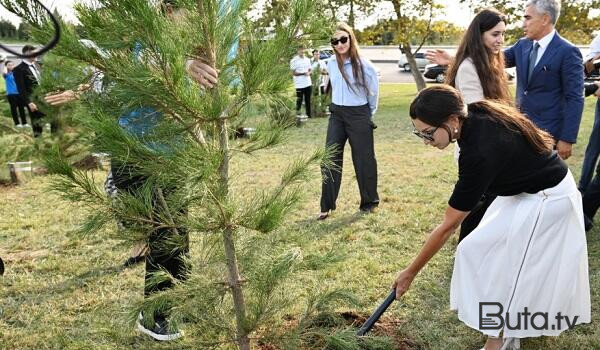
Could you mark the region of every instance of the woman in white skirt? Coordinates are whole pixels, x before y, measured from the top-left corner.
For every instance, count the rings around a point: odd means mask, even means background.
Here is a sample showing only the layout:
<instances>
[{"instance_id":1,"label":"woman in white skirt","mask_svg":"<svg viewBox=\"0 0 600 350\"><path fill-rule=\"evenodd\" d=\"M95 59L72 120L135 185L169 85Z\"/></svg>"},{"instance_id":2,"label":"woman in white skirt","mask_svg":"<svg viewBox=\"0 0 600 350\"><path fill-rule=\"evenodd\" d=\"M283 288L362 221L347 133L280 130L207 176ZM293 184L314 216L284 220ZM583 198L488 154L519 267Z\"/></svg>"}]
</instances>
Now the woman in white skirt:
<instances>
[{"instance_id":1,"label":"woman in white skirt","mask_svg":"<svg viewBox=\"0 0 600 350\"><path fill-rule=\"evenodd\" d=\"M422 90L411 104L410 112L416 135L422 138L426 144L443 149L456 140L460 144L459 176L441 224L434 229L418 255L407 268L400 272L393 285L398 299L406 292L416 275L444 244L486 191L498 196L486 212L478 227L458 245L450 290L451 308L457 310L459 319L469 326L488 336L484 349L489 350L518 348L519 338L543 336L555 336L577 324L589 323L591 319L587 251L580 194L568 168L553 149L554 140L549 134L535 127L532 122L512 107L492 101L481 101L465 106L458 90L448 86L436 86Z\"/></svg>"}]
</instances>

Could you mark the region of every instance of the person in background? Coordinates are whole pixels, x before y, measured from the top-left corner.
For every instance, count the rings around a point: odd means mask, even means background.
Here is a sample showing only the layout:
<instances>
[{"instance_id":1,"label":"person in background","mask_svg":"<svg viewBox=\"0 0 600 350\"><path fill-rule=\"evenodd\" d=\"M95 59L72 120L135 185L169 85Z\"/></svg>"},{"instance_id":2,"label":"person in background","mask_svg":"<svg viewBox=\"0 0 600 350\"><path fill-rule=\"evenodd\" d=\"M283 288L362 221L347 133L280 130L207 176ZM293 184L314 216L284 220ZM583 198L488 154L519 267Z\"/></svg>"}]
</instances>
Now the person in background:
<instances>
[{"instance_id":1,"label":"person in background","mask_svg":"<svg viewBox=\"0 0 600 350\"><path fill-rule=\"evenodd\" d=\"M594 173L599 155L600 155L600 100L596 100L596 104L594 120L592 131L589 138L588 144L586 148L578 187L582 193L585 193ZM599 33L591 43L589 52L584 59L585 72L587 76L593 72L598 70L594 68L594 62L600 60L600 35Z\"/></svg>"},{"instance_id":2,"label":"person in background","mask_svg":"<svg viewBox=\"0 0 600 350\"><path fill-rule=\"evenodd\" d=\"M145 257L146 265L144 288L144 295L148 297L152 294L172 287L173 283L169 280L156 283L151 280L154 273L164 270L177 279L183 281L187 278L187 268L184 263L185 258L189 250L189 241L188 234L184 228L178 226L176 229L164 228L154 228L148 240L149 252ZM181 331L173 328L169 321L169 307L162 310L154 310L153 315L140 313L136 325L139 331L159 341L169 341L176 340L184 335ZM151 107L144 107L123 113L119 118L119 124L129 133L136 137L140 137L145 133L150 132L161 120L162 114ZM146 182L147 178L136 173L134 165L128 164L119 164L111 162L113 185L119 192L128 193L134 193ZM187 70L192 79L206 88L213 88L218 82L218 71L200 60L188 60L186 64ZM59 105L79 98L81 93L69 90L57 94L45 96L45 100L52 105ZM166 15L173 21L177 20L182 10L172 0L163 0L162 4ZM160 204L170 191L174 191L179 184L169 184L156 189L153 193L153 202ZM181 245L171 246L167 249L163 246L171 241L185 242ZM176 215L185 216L187 209L183 207ZM169 210L156 204L155 210ZM176 240L174 235L179 235Z\"/></svg>"},{"instance_id":3,"label":"person in background","mask_svg":"<svg viewBox=\"0 0 600 350\"><path fill-rule=\"evenodd\" d=\"M303 100L304 100L306 114L310 119L311 115L311 104L312 84L311 79L312 67L310 59L305 56L305 47L301 44L297 50L297 55L292 58L290 62L290 69L292 73L297 96L296 107L296 112L299 116Z\"/></svg>"},{"instance_id":4,"label":"person in background","mask_svg":"<svg viewBox=\"0 0 600 350\"><path fill-rule=\"evenodd\" d=\"M41 136L43 129L42 119L46 115L40 111L36 103L32 101L32 95L34 90L39 84L41 77L39 67L37 61L37 56L33 56L35 57L23 59L21 64L15 67L13 71L15 80L19 94L20 103L28 109L34 136L37 137ZM36 48L30 45L25 45L22 50L22 54L31 54L35 52ZM55 132L57 126L55 122L51 123L51 132Z\"/></svg>"},{"instance_id":5,"label":"person in background","mask_svg":"<svg viewBox=\"0 0 600 350\"><path fill-rule=\"evenodd\" d=\"M311 77L313 85L312 90L313 95L312 100L313 105L311 108L311 112L314 116L321 117L326 116L326 102L327 96L325 91L328 81L327 65L325 61L320 59L320 52L316 49L312 51L313 55L311 62L312 66L312 75Z\"/></svg>"},{"instance_id":6,"label":"person in background","mask_svg":"<svg viewBox=\"0 0 600 350\"><path fill-rule=\"evenodd\" d=\"M374 131L376 127L373 120L378 105L379 89L379 83L377 73L372 63L368 60L360 56L358 44L352 28L345 23L339 23L330 41L336 56L328 61L327 68L329 74L332 97L326 140L326 147L335 149L332 158L333 168L322 167L323 182L320 205L322 210L316 220L324 220L329 216L331 211L336 209L336 203L342 181L343 155L346 141L349 140L352 152L352 157L361 198L359 210L364 213L369 213L375 210L379 204L379 198L377 188L377 166L374 147Z\"/></svg>"},{"instance_id":7,"label":"person in background","mask_svg":"<svg viewBox=\"0 0 600 350\"><path fill-rule=\"evenodd\" d=\"M3 63L2 68L2 74L4 78L7 98L10 106L11 115L15 126L17 128L29 127L25 113L25 107L20 103L19 94L15 80L13 71L15 67L13 62L0 57L0 63Z\"/></svg>"},{"instance_id":8,"label":"person in background","mask_svg":"<svg viewBox=\"0 0 600 350\"><path fill-rule=\"evenodd\" d=\"M584 73L581 52L577 47L560 36L555 29L562 4L557 0L530 0L526 3L523 26L525 37L504 51L506 67L517 67L517 85L516 104L521 112L533 121L536 126L549 132L555 139L555 147L562 159L568 159L572 152L572 146L576 141L582 115L584 103L583 93ZM450 64L452 57L444 50L427 51L426 56L430 61L442 65Z\"/></svg>"},{"instance_id":9,"label":"person in background","mask_svg":"<svg viewBox=\"0 0 600 350\"><path fill-rule=\"evenodd\" d=\"M442 150L455 140L460 144L459 175L441 223L434 228L418 254L408 266L399 273L392 286L398 299L405 294L416 276L443 246L485 192L499 196L489 208L478 227L458 244L450 287L450 308L458 311L458 319L489 337L483 350L518 349L521 338L544 336L557 336L574 325L591 322L591 306L586 235L584 231L581 198L573 177L566 164L553 149L554 139L550 134L538 128L515 108L495 101L485 100L466 105L458 91L447 85L439 85L421 90L410 105L409 112L414 128L414 133L428 145ZM501 323L498 317L489 317L497 327L490 327L482 322L482 308L487 313L517 315L543 313L553 320L557 317L568 318L569 325L564 322L556 322L546 327L515 327L513 323ZM495 303L486 310L484 303Z\"/></svg>"},{"instance_id":10,"label":"person in background","mask_svg":"<svg viewBox=\"0 0 600 350\"><path fill-rule=\"evenodd\" d=\"M506 16L495 9L484 9L475 16L462 38L457 51L456 58L449 68L446 82L457 89L461 94L466 104L477 102L486 99L503 101L509 105L511 99L508 88L508 81L504 70L505 64L502 50L506 25ZM469 233L475 229L488 208L495 198L493 195L486 193L463 221L461 225L459 241L465 238ZM459 148L456 144L455 154L457 161L459 156Z\"/></svg>"}]
</instances>

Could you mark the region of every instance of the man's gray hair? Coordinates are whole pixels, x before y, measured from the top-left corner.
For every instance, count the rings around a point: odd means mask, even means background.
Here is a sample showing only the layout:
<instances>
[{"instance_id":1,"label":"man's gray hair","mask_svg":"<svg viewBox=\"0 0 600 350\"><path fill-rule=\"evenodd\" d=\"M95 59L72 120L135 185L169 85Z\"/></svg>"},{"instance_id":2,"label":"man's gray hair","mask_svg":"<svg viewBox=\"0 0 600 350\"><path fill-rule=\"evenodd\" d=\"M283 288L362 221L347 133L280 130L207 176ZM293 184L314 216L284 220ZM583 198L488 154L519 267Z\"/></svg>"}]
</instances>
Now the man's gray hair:
<instances>
[{"instance_id":1,"label":"man's gray hair","mask_svg":"<svg viewBox=\"0 0 600 350\"><path fill-rule=\"evenodd\" d=\"M553 24L557 24L556 23L560 14L561 4L559 0L529 0L526 5L527 7L531 5L535 6L538 13L543 14L548 14Z\"/></svg>"}]
</instances>

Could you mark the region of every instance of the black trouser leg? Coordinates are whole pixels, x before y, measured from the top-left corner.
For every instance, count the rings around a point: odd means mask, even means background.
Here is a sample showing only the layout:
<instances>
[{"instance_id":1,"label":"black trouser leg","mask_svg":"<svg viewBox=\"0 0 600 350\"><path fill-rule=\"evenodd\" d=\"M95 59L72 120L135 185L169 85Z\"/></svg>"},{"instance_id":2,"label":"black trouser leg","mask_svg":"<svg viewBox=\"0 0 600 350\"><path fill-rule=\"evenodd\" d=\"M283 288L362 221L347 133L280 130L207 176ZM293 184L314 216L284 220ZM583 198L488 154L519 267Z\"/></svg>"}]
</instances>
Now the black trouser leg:
<instances>
[{"instance_id":1,"label":"black trouser leg","mask_svg":"<svg viewBox=\"0 0 600 350\"><path fill-rule=\"evenodd\" d=\"M15 125L16 126L20 124L18 112L19 106L18 99L18 95L7 95L7 99L9 103L10 107L11 115L13 119L13 121Z\"/></svg>"},{"instance_id":2,"label":"black trouser leg","mask_svg":"<svg viewBox=\"0 0 600 350\"><path fill-rule=\"evenodd\" d=\"M374 148L374 134L373 136L374 125L370 118L371 114L369 105L355 107L342 107L347 132L352 152L352 157L356 175L361 198L360 209L365 210L378 206L379 200L377 189L377 165Z\"/></svg>"},{"instance_id":3,"label":"black trouser leg","mask_svg":"<svg viewBox=\"0 0 600 350\"><path fill-rule=\"evenodd\" d=\"M461 224L460 231L459 242L463 240L467 236L478 226L485 213L496 197L492 195L488 194L484 194L476 206L471 211L463 221Z\"/></svg>"},{"instance_id":4,"label":"black trouser leg","mask_svg":"<svg viewBox=\"0 0 600 350\"><path fill-rule=\"evenodd\" d=\"M307 88L306 86L304 93L304 97L305 103L306 113L309 118L312 116L311 113L311 102L312 86L308 86Z\"/></svg>"},{"instance_id":5,"label":"black trouser leg","mask_svg":"<svg viewBox=\"0 0 600 350\"><path fill-rule=\"evenodd\" d=\"M332 112L329 118L326 141L326 146L336 148L331 160L334 165L333 169L322 167L322 175L323 179L321 201L321 212L325 212L336 209L336 201L339 193L342 178L343 158L343 152L347 138L346 129L341 116L334 112L334 108L332 107Z\"/></svg>"},{"instance_id":6,"label":"black trouser leg","mask_svg":"<svg viewBox=\"0 0 600 350\"><path fill-rule=\"evenodd\" d=\"M32 128L34 136L34 137L38 137L42 134L43 130L43 124L42 120L45 115L43 113L38 110L39 111L32 111L27 105L27 107L30 117L32 124Z\"/></svg>"},{"instance_id":7,"label":"black trouser leg","mask_svg":"<svg viewBox=\"0 0 600 350\"><path fill-rule=\"evenodd\" d=\"M586 216L592 221L596 213L600 207L600 178L599 174L600 168L600 164L599 164L594 177L587 187L583 195L583 211Z\"/></svg>"},{"instance_id":8,"label":"black trouser leg","mask_svg":"<svg viewBox=\"0 0 600 350\"><path fill-rule=\"evenodd\" d=\"M304 95L303 89L296 89L296 98L297 96L296 103L296 113L299 114L301 109L303 98L303 93Z\"/></svg>"},{"instance_id":9,"label":"black trouser leg","mask_svg":"<svg viewBox=\"0 0 600 350\"><path fill-rule=\"evenodd\" d=\"M157 284L151 282L152 275L157 272L165 270L175 278L181 280L185 280L187 276L186 272L188 269L184 261L189 251L189 238L187 230L181 226L176 229L170 228L157 228L153 230L149 237L149 254L146 255L146 269L144 291L146 296L158 291L164 290L172 287L172 282L169 280L161 282ZM147 177L132 175L131 168L126 165L124 166L114 163L111 167L114 185L118 190L134 194L146 181ZM160 199L158 191L162 191L162 195L166 198L173 189L167 189L155 188L153 195L152 202L155 209L156 217L164 217L164 208ZM169 212L176 221L179 214L179 217L187 215L187 209L183 208L175 212L169 207ZM124 222L124 226L127 227L127 222Z\"/></svg>"}]
</instances>

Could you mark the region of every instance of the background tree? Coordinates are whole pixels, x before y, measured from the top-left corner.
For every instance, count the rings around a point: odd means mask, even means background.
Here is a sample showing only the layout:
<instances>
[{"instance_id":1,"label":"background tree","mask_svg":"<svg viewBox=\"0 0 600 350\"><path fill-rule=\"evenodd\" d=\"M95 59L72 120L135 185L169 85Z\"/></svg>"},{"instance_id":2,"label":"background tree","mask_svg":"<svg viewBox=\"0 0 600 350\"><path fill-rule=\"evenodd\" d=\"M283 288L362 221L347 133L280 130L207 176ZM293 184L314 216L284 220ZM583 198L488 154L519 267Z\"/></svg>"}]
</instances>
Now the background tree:
<instances>
[{"instance_id":1,"label":"background tree","mask_svg":"<svg viewBox=\"0 0 600 350\"><path fill-rule=\"evenodd\" d=\"M435 12L443 7L434 0L390 0L393 6L396 17L396 27L397 39L401 46L409 64L419 92L426 87L424 79L418 68L414 57L414 53L418 52L431 33L431 25ZM425 26L421 20L427 18L427 23ZM413 41L416 40L416 49L413 50Z\"/></svg>"},{"instance_id":2,"label":"background tree","mask_svg":"<svg viewBox=\"0 0 600 350\"><path fill-rule=\"evenodd\" d=\"M397 36L396 25L395 20L391 19L380 19L377 24L367 27L361 31L356 32L360 43L366 45L387 45L400 44L400 40ZM454 45L459 42L465 29L452 23L445 21L433 21L431 24L431 34L426 38L425 45ZM428 27L428 20L417 20L416 25L423 28ZM412 45L418 45L417 37L410 41Z\"/></svg>"},{"instance_id":3,"label":"background tree","mask_svg":"<svg viewBox=\"0 0 600 350\"><path fill-rule=\"evenodd\" d=\"M17 38L17 28L9 21L1 18L0 23L0 38L4 38L15 39Z\"/></svg>"},{"instance_id":4,"label":"background tree","mask_svg":"<svg viewBox=\"0 0 600 350\"><path fill-rule=\"evenodd\" d=\"M600 27L600 14L594 11L600 8L600 0L561 0L561 13L556 26L557 31L565 38L576 44L585 45L589 44ZM461 0L461 2L469 4L473 9L476 12L486 7L493 7L503 12L507 15L509 24L506 41L510 44L516 42L519 38L523 37L523 32L521 27L523 18L525 2L514 0L485 0L481 1L469 0Z\"/></svg>"}]
</instances>

